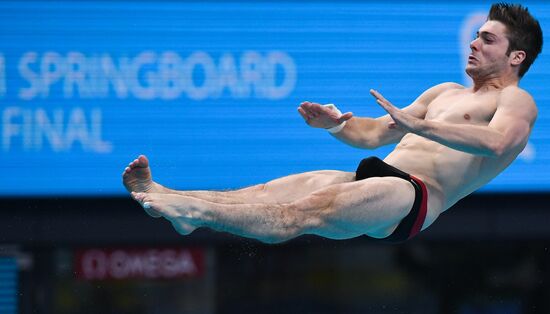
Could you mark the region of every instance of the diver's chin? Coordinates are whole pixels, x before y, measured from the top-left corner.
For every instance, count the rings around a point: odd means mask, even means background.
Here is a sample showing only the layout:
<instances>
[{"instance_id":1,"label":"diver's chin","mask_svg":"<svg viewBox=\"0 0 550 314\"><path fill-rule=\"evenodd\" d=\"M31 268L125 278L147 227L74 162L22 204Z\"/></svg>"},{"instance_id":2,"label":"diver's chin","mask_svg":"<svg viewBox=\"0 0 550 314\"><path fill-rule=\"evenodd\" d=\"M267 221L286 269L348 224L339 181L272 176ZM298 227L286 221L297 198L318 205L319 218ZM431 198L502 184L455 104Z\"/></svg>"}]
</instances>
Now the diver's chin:
<instances>
[{"instance_id":1,"label":"diver's chin","mask_svg":"<svg viewBox=\"0 0 550 314\"><path fill-rule=\"evenodd\" d=\"M472 79L475 80L475 78L479 76L479 72L478 70L472 67L467 66L465 70L466 74Z\"/></svg>"}]
</instances>

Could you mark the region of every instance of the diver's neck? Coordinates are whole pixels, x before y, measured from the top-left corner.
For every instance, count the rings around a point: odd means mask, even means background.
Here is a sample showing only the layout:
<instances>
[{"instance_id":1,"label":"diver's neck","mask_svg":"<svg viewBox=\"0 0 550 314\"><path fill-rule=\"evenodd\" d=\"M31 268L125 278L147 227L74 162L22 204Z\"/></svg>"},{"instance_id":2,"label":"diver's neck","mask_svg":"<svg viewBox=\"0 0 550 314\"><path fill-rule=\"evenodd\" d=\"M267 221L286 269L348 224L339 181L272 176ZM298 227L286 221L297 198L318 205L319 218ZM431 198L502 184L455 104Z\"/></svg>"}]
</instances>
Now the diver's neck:
<instances>
[{"instance_id":1,"label":"diver's neck","mask_svg":"<svg viewBox=\"0 0 550 314\"><path fill-rule=\"evenodd\" d=\"M473 79L473 88L472 86L474 92L483 92L488 91L501 90L508 86L518 86L519 82L518 78L514 76L503 76L501 77L481 78L477 79Z\"/></svg>"}]
</instances>

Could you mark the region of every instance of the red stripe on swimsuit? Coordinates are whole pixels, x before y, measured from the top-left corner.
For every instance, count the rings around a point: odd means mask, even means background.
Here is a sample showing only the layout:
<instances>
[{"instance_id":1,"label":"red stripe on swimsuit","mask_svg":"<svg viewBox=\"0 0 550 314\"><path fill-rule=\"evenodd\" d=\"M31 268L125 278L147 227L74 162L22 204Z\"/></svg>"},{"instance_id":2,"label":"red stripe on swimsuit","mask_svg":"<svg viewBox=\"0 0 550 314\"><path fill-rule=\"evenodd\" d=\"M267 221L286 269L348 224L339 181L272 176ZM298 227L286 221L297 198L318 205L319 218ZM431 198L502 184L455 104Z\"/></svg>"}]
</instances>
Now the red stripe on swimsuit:
<instances>
[{"instance_id":1,"label":"red stripe on swimsuit","mask_svg":"<svg viewBox=\"0 0 550 314\"><path fill-rule=\"evenodd\" d=\"M409 235L408 239L410 239L417 235L421 231L427 215L427 211L428 193L426 185L419 179L411 175L410 174L410 178L421 187L422 191L422 198L420 207L412 229Z\"/></svg>"}]
</instances>

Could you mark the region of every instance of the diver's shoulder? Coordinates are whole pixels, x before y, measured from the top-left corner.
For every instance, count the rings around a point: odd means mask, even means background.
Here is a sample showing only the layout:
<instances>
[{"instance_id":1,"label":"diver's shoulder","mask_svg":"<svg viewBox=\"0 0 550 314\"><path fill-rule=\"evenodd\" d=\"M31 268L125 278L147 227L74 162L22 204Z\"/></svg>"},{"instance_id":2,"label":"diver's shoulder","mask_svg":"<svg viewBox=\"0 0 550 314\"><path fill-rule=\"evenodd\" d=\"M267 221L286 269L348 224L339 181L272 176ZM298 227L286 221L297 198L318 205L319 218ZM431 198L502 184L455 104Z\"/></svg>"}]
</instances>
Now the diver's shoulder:
<instances>
[{"instance_id":1,"label":"diver's shoulder","mask_svg":"<svg viewBox=\"0 0 550 314\"><path fill-rule=\"evenodd\" d=\"M442 94L446 92L458 91L466 89L464 86L457 83L451 82L446 82L435 85L431 88L430 89L431 92L435 94Z\"/></svg>"},{"instance_id":2,"label":"diver's shoulder","mask_svg":"<svg viewBox=\"0 0 550 314\"><path fill-rule=\"evenodd\" d=\"M454 82L443 82L445 83L441 83L435 86L436 87L443 89L457 89L461 90L466 89L466 87L458 83Z\"/></svg>"},{"instance_id":3,"label":"diver's shoulder","mask_svg":"<svg viewBox=\"0 0 550 314\"><path fill-rule=\"evenodd\" d=\"M448 82L444 82L446 83L441 83L431 87L424 92L417 100L417 101L428 105L432 103L432 101L441 96L448 93L448 92L457 91L465 88L461 85L456 83Z\"/></svg>"},{"instance_id":4,"label":"diver's shoulder","mask_svg":"<svg viewBox=\"0 0 550 314\"><path fill-rule=\"evenodd\" d=\"M513 101L522 100L520 101L525 102L532 103L534 106L535 102L533 96L526 90L516 85L509 85L501 90L499 97L499 100L515 100Z\"/></svg>"},{"instance_id":5,"label":"diver's shoulder","mask_svg":"<svg viewBox=\"0 0 550 314\"><path fill-rule=\"evenodd\" d=\"M534 99L527 91L519 87L514 85L515 86L508 86L502 89L499 95L497 102L497 107L508 108L516 112L521 111L528 114L534 122L538 114L538 109Z\"/></svg>"},{"instance_id":6,"label":"diver's shoulder","mask_svg":"<svg viewBox=\"0 0 550 314\"><path fill-rule=\"evenodd\" d=\"M526 90L516 85L511 85L507 86L502 89L500 94L503 95L515 95L532 97L530 93Z\"/></svg>"}]
</instances>

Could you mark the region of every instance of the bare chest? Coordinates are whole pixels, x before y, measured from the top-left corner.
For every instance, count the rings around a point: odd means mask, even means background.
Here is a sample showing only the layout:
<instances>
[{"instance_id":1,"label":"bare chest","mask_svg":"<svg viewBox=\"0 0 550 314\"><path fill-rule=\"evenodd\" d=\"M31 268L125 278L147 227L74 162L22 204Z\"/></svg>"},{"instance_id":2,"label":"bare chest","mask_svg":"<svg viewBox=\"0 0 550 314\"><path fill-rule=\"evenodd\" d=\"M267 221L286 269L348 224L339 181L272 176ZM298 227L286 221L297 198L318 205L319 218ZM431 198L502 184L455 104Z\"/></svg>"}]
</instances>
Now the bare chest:
<instances>
[{"instance_id":1,"label":"bare chest","mask_svg":"<svg viewBox=\"0 0 550 314\"><path fill-rule=\"evenodd\" d=\"M458 94L447 95L443 94L435 99L429 104L425 119L443 121L453 123L462 123L482 125L487 125L490 121L495 113L497 108L496 101L496 97Z\"/></svg>"}]
</instances>

